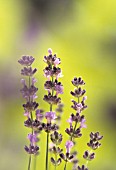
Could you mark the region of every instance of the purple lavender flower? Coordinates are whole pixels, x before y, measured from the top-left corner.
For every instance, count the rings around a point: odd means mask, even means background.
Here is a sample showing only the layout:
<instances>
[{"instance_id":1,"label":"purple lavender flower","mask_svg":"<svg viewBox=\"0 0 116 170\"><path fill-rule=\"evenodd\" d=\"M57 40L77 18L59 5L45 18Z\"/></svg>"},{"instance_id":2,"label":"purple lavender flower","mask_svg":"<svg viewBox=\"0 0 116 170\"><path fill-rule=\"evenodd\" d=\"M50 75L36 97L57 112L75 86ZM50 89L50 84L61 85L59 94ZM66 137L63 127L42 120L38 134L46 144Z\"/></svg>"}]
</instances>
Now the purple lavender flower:
<instances>
[{"instance_id":1,"label":"purple lavender flower","mask_svg":"<svg viewBox=\"0 0 116 170\"><path fill-rule=\"evenodd\" d=\"M71 148L75 145L74 144L72 141L67 141L65 145L66 147L66 152L69 153L70 153Z\"/></svg>"},{"instance_id":2,"label":"purple lavender flower","mask_svg":"<svg viewBox=\"0 0 116 170\"><path fill-rule=\"evenodd\" d=\"M69 122L70 126L72 126L73 120L71 115L70 118L66 121Z\"/></svg>"},{"instance_id":3,"label":"purple lavender flower","mask_svg":"<svg viewBox=\"0 0 116 170\"><path fill-rule=\"evenodd\" d=\"M60 153L61 160L62 158L65 162L65 165L64 170L66 170L67 161L68 162L69 162L73 161L74 155L69 153L71 152L70 151L71 149L74 145L75 144L71 141L67 141L65 145L66 149L66 154L62 153Z\"/></svg>"},{"instance_id":4,"label":"purple lavender flower","mask_svg":"<svg viewBox=\"0 0 116 170\"><path fill-rule=\"evenodd\" d=\"M49 136L51 137L51 141L55 144L57 145L61 144L62 140L62 134L60 134L56 131L55 131Z\"/></svg>"},{"instance_id":5,"label":"purple lavender flower","mask_svg":"<svg viewBox=\"0 0 116 170\"><path fill-rule=\"evenodd\" d=\"M89 161L93 160L95 157L95 153L90 153L89 151L85 151L83 157L85 159Z\"/></svg>"},{"instance_id":6,"label":"purple lavender flower","mask_svg":"<svg viewBox=\"0 0 116 170\"><path fill-rule=\"evenodd\" d=\"M47 79L48 78L49 81L51 76L56 77L56 79L57 79L62 76L62 73L60 68L58 67L53 66L52 70L50 66L49 66L45 68L44 71L44 75Z\"/></svg>"},{"instance_id":7,"label":"purple lavender flower","mask_svg":"<svg viewBox=\"0 0 116 170\"><path fill-rule=\"evenodd\" d=\"M37 134L33 134L29 133L28 136L29 141L30 139L31 144L33 144L37 142L38 141Z\"/></svg>"},{"instance_id":8,"label":"purple lavender flower","mask_svg":"<svg viewBox=\"0 0 116 170\"><path fill-rule=\"evenodd\" d=\"M33 87L34 85L37 81L38 80L33 77L32 78L32 83Z\"/></svg>"},{"instance_id":9,"label":"purple lavender flower","mask_svg":"<svg viewBox=\"0 0 116 170\"><path fill-rule=\"evenodd\" d=\"M81 102L82 106L83 106L82 110L86 109L87 107L86 103L85 105L85 101L87 98L87 96L84 96Z\"/></svg>"},{"instance_id":10,"label":"purple lavender flower","mask_svg":"<svg viewBox=\"0 0 116 170\"><path fill-rule=\"evenodd\" d=\"M54 62L54 65L55 67L61 63L60 59L58 58L56 58Z\"/></svg>"},{"instance_id":11,"label":"purple lavender flower","mask_svg":"<svg viewBox=\"0 0 116 170\"><path fill-rule=\"evenodd\" d=\"M33 154L37 155L39 150L39 147L37 146L30 145L28 148L25 144L24 150L25 148L25 151L29 154Z\"/></svg>"},{"instance_id":12,"label":"purple lavender flower","mask_svg":"<svg viewBox=\"0 0 116 170\"><path fill-rule=\"evenodd\" d=\"M57 84L55 88L56 92L56 95L61 94L63 94L63 86L61 84Z\"/></svg>"},{"instance_id":13,"label":"purple lavender flower","mask_svg":"<svg viewBox=\"0 0 116 170\"><path fill-rule=\"evenodd\" d=\"M100 135L99 132L93 133L92 131L90 134L90 139L89 143L86 144L93 150L94 150L98 149L101 145L102 144L98 141L100 140L104 137Z\"/></svg>"},{"instance_id":14,"label":"purple lavender flower","mask_svg":"<svg viewBox=\"0 0 116 170\"><path fill-rule=\"evenodd\" d=\"M85 123L86 119L82 119L81 121L80 128L86 128L87 127Z\"/></svg>"},{"instance_id":15,"label":"purple lavender flower","mask_svg":"<svg viewBox=\"0 0 116 170\"><path fill-rule=\"evenodd\" d=\"M25 104L23 104L24 110L30 112L34 111L35 110L36 110L39 105L38 103L34 102L28 102Z\"/></svg>"},{"instance_id":16,"label":"purple lavender flower","mask_svg":"<svg viewBox=\"0 0 116 170\"><path fill-rule=\"evenodd\" d=\"M44 56L44 61L49 65L54 65L55 67L61 63L60 58L58 58L57 59L56 54L52 55L53 53L51 48L49 48L48 51L49 55L48 56Z\"/></svg>"},{"instance_id":17,"label":"purple lavender flower","mask_svg":"<svg viewBox=\"0 0 116 170\"><path fill-rule=\"evenodd\" d=\"M43 110L37 109L36 112L36 120L41 121L42 121L42 120L44 117L43 113L42 115Z\"/></svg>"},{"instance_id":18,"label":"purple lavender flower","mask_svg":"<svg viewBox=\"0 0 116 170\"><path fill-rule=\"evenodd\" d=\"M33 67L25 67L21 70L21 74L25 76L33 76L37 70L36 68L34 69L31 68Z\"/></svg>"},{"instance_id":19,"label":"purple lavender flower","mask_svg":"<svg viewBox=\"0 0 116 170\"><path fill-rule=\"evenodd\" d=\"M57 118L55 112L49 111L51 112L46 112L45 117L46 118L48 123L51 123L51 121L56 119Z\"/></svg>"},{"instance_id":20,"label":"purple lavender flower","mask_svg":"<svg viewBox=\"0 0 116 170\"><path fill-rule=\"evenodd\" d=\"M79 87L79 88L74 90L74 92L71 91L71 94L76 97L78 98L83 96L84 95L86 91L81 89L81 87Z\"/></svg>"},{"instance_id":21,"label":"purple lavender flower","mask_svg":"<svg viewBox=\"0 0 116 170\"><path fill-rule=\"evenodd\" d=\"M72 80L72 84L77 87L80 85L84 85L85 83L82 79L81 77L77 78L76 77Z\"/></svg>"},{"instance_id":22,"label":"purple lavender flower","mask_svg":"<svg viewBox=\"0 0 116 170\"><path fill-rule=\"evenodd\" d=\"M72 100L73 105L71 106L75 111L76 109L77 113L79 113L80 114L83 109L83 107L82 103L77 103L76 101Z\"/></svg>"},{"instance_id":23,"label":"purple lavender flower","mask_svg":"<svg viewBox=\"0 0 116 170\"><path fill-rule=\"evenodd\" d=\"M31 56L22 56L22 59L18 60L18 62L22 65L26 66L30 66L34 61L35 59Z\"/></svg>"},{"instance_id":24,"label":"purple lavender flower","mask_svg":"<svg viewBox=\"0 0 116 170\"><path fill-rule=\"evenodd\" d=\"M30 112L26 111L25 110L24 117L25 115L28 119L30 116Z\"/></svg>"},{"instance_id":25,"label":"purple lavender flower","mask_svg":"<svg viewBox=\"0 0 116 170\"><path fill-rule=\"evenodd\" d=\"M61 94L63 94L63 86L60 81L59 83L56 79L54 82L50 81L46 81L44 85L45 89L49 91L47 92L51 93L52 90L56 91L56 95Z\"/></svg>"},{"instance_id":26,"label":"purple lavender flower","mask_svg":"<svg viewBox=\"0 0 116 170\"><path fill-rule=\"evenodd\" d=\"M98 141L102 139L104 137L102 136L101 136L99 132L94 133L92 132L91 131L90 136L91 140Z\"/></svg>"},{"instance_id":27,"label":"purple lavender flower","mask_svg":"<svg viewBox=\"0 0 116 170\"><path fill-rule=\"evenodd\" d=\"M54 96L50 93L47 94L49 95L44 95L44 96L43 100L47 102L51 105L54 105L52 104L56 105L60 103L61 103L61 98L56 96L57 95Z\"/></svg>"},{"instance_id":28,"label":"purple lavender flower","mask_svg":"<svg viewBox=\"0 0 116 170\"><path fill-rule=\"evenodd\" d=\"M52 54L52 49L50 48L49 47L48 52L51 56Z\"/></svg>"},{"instance_id":29,"label":"purple lavender flower","mask_svg":"<svg viewBox=\"0 0 116 170\"><path fill-rule=\"evenodd\" d=\"M37 98L36 93L38 90L39 89L32 85L31 85L29 89L25 84L24 87L20 90L23 96L23 98L25 98L28 102L31 98L32 100L32 101Z\"/></svg>"}]
</instances>

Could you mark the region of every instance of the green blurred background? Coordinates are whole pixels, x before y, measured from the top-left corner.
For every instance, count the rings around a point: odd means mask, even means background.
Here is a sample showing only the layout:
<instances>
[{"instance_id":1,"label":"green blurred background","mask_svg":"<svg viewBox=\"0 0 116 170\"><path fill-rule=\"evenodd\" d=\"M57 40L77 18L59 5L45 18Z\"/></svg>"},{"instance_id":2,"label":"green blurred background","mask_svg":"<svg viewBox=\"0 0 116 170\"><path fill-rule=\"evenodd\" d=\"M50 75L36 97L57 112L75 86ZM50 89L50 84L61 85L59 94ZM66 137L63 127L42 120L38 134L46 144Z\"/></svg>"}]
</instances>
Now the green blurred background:
<instances>
[{"instance_id":1,"label":"green blurred background","mask_svg":"<svg viewBox=\"0 0 116 170\"><path fill-rule=\"evenodd\" d=\"M116 83L116 79L115 77L116 71L116 0L0 0L0 170L27 170L28 155L24 151L23 146L29 142L26 137L30 130L23 126L24 119L22 104L24 102L20 94L19 89L21 88L20 81L20 70L21 68L17 61L23 54L28 55L32 55L36 58L36 62L35 66L39 69L35 77L39 80L37 84L39 88L37 101L40 103L40 108L44 107L48 111L48 106L42 99L44 94L46 93L43 86L45 79L42 72L45 65L43 62L43 56L47 53L47 49L50 47L56 52L61 59L64 78L61 80L64 85L64 95L62 95L62 99L65 105L61 127L61 131L64 132L64 128L68 127L68 123L65 123L72 111L70 107L71 103L71 98L70 91L74 89L70 82L74 76L82 76L86 83L85 87L87 92L88 100L87 99L88 109L84 113L87 120L87 129L83 129L83 137L78 140L77 148L79 160L81 164L86 162L81 158L85 149L87 150L86 143L89 139L88 136L91 131L100 131L103 136L102 146L96 153L96 159L89 164L90 170L116 170ZM42 148L42 154L37 159L37 170L44 170L45 148L45 134L41 136L40 146ZM64 144L69 137L66 134L63 140ZM70 165L67 170L71 169ZM61 165L60 169L64 169Z\"/></svg>"}]
</instances>

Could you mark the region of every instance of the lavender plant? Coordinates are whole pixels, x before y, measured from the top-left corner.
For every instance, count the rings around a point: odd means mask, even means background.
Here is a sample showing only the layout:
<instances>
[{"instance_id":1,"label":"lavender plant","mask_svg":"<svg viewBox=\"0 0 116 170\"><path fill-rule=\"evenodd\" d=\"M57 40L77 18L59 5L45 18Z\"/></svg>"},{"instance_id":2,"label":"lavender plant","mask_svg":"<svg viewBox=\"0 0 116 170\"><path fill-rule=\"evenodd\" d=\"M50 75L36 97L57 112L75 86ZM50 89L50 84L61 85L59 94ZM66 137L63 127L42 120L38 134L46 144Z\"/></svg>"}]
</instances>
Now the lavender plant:
<instances>
[{"instance_id":1,"label":"lavender plant","mask_svg":"<svg viewBox=\"0 0 116 170\"><path fill-rule=\"evenodd\" d=\"M84 114L83 116L83 111L88 107L85 103L87 97L83 95L87 92L81 87L85 85L85 83L80 76L79 78L75 77L72 81L72 83L75 87L74 91L69 92L76 99L72 101L71 107L75 113L72 113L67 121L69 124L69 128L66 128L65 132L69 137L66 142L65 147L66 152L60 146L63 140L63 136L60 131L60 126L61 117L63 110L63 105L59 96L61 94L63 94L63 86L61 82L59 82L59 78L62 77L62 71L59 65L61 62L60 58L59 58L53 53L51 49L48 49L48 55L44 57L44 61L47 65L44 70L44 75L47 79L45 83L44 82L44 87L47 92L44 96L43 100L49 104L49 110L43 113L43 109L38 109L39 104L35 101L37 97L36 93L37 93L38 89L35 85L36 81L37 81L34 77L37 70L36 68L32 69L32 64L35 59L31 56L23 56L18 62L24 67L21 70L21 74L26 78L21 80L23 87L20 91L21 91L23 97L27 103L23 104L24 112L24 116L26 116L26 120L24 122L24 126L30 129L30 132L27 137L29 140L29 146L24 147L25 151L29 154L28 170L36 170L36 161L33 168L31 168L32 156L33 155L36 157L39 153L39 149L42 150L42 148L39 148L38 143L41 133L46 133L46 142L45 165L45 170L50 170L49 165L50 161L54 167L54 170L56 170L59 165L64 161L64 170L67 170L68 163L72 162L74 166L73 165L73 170L88 170L88 161L95 159L95 153L92 151L99 148L101 144L99 141L104 137L100 136L99 132L93 133L92 131L90 134L90 140L87 144L91 151L86 150L83 155L83 157L86 161L85 165L80 166L77 157L76 144L77 140L75 139L82 137L82 128L86 128L85 120L86 121ZM49 152L53 153L50 159ZM50 148L50 144L53 146Z\"/></svg>"},{"instance_id":2,"label":"lavender plant","mask_svg":"<svg viewBox=\"0 0 116 170\"><path fill-rule=\"evenodd\" d=\"M37 70L36 68L34 69L33 70L31 66L35 59L31 56L22 56L22 57L18 62L25 67L21 70L21 74L26 77L26 79L22 79L21 82L23 84L23 88L20 90L24 99L27 101L25 102L27 103L23 104L24 112L24 116L28 117L27 118L27 120L23 122L25 126L31 129L30 133L28 134L28 138L30 142L29 146L26 146L24 147L26 152L30 155L29 157L28 170L30 170L31 162L31 156L32 154L37 155L39 150L39 148L36 143L37 143L38 139L39 140L37 136L39 131L35 128L37 123L40 123L36 120L38 120L38 112L37 108L39 104L37 103L36 103L35 99L37 98L36 93L38 89L38 88L35 87L36 79L33 77ZM33 114L36 110L36 119L34 122Z\"/></svg>"}]
</instances>

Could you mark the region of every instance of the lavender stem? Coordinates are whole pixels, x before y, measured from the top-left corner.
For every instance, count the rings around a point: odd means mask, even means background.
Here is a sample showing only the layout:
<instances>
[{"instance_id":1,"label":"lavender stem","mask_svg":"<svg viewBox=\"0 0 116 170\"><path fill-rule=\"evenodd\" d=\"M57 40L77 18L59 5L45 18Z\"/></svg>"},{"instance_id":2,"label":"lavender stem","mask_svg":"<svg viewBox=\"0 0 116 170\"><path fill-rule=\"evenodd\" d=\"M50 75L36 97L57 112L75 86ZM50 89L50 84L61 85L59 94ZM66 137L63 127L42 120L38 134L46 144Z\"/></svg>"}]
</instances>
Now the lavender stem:
<instances>
[{"instance_id":1,"label":"lavender stem","mask_svg":"<svg viewBox=\"0 0 116 170\"><path fill-rule=\"evenodd\" d=\"M34 170L36 170L36 154L35 156L34 159L35 157L34 162Z\"/></svg>"},{"instance_id":2,"label":"lavender stem","mask_svg":"<svg viewBox=\"0 0 116 170\"><path fill-rule=\"evenodd\" d=\"M49 140L49 132L47 132L47 137L46 150L46 170L48 170L48 152Z\"/></svg>"},{"instance_id":3,"label":"lavender stem","mask_svg":"<svg viewBox=\"0 0 116 170\"><path fill-rule=\"evenodd\" d=\"M28 169L29 170L30 170L31 160L31 153L29 157Z\"/></svg>"},{"instance_id":4,"label":"lavender stem","mask_svg":"<svg viewBox=\"0 0 116 170\"><path fill-rule=\"evenodd\" d=\"M66 160L64 170L66 170L67 162Z\"/></svg>"}]
</instances>

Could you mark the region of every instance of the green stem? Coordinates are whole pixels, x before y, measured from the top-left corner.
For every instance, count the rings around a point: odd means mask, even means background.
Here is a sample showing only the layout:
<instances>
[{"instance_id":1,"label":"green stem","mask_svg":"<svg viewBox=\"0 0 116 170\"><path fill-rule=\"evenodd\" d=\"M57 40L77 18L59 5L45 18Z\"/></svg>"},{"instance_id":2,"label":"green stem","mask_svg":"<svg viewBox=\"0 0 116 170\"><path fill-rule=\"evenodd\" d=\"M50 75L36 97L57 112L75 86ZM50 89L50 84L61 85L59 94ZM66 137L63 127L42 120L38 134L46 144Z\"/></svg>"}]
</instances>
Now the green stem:
<instances>
[{"instance_id":1,"label":"green stem","mask_svg":"<svg viewBox=\"0 0 116 170\"><path fill-rule=\"evenodd\" d=\"M56 170L56 166L57 167L55 164L55 170Z\"/></svg>"},{"instance_id":2,"label":"green stem","mask_svg":"<svg viewBox=\"0 0 116 170\"><path fill-rule=\"evenodd\" d=\"M52 104L50 104L50 111L52 111Z\"/></svg>"},{"instance_id":3,"label":"green stem","mask_svg":"<svg viewBox=\"0 0 116 170\"><path fill-rule=\"evenodd\" d=\"M67 162L67 160L65 163L64 170L66 170Z\"/></svg>"},{"instance_id":4,"label":"green stem","mask_svg":"<svg viewBox=\"0 0 116 170\"><path fill-rule=\"evenodd\" d=\"M28 169L29 170L30 170L31 160L31 153L29 157Z\"/></svg>"},{"instance_id":5,"label":"green stem","mask_svg":"<svg viewBox=\"0 0 116 170\"><path fill-rule=\"evenodd\" d=\"M46 150L46 170L48 170L48 152L49 140L49 133L47 131L47 137Z\"/></svg>"},{"instance_id":6,"label":"green stem","mask_svg":"<svg viewBox=\"0 0 116 170\"><path fill-rule=\"evenodd\" d=\"M79 102L79 96L78 98L78 104Z\"/></svg>"},{"instance_id":7,"label":"green stem","mask_svg":"<svg viewBox=\"0 0 116 170\"><path fill-rule=\"evenodd\" d=\"M86 162L86 169L88 166L88 159Z\"/></svg>"},{"instance_id":8,"label":"green stem","mask_svg":"<svg viewBox=\"0 0 116 170\"><path fill-rule=\"evenodd\" d=\"M36 154L34 157L34 170L36 170Z\"/></svg>"}]
</instances>

